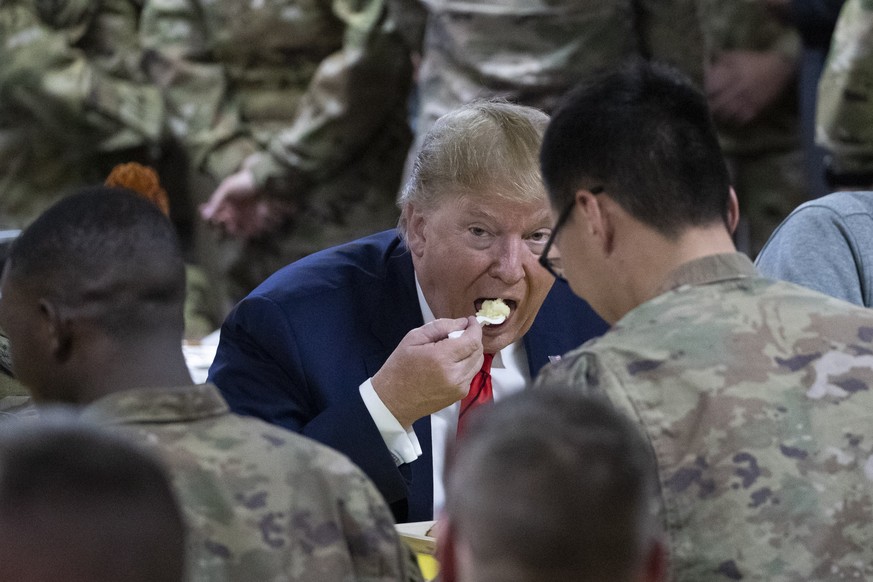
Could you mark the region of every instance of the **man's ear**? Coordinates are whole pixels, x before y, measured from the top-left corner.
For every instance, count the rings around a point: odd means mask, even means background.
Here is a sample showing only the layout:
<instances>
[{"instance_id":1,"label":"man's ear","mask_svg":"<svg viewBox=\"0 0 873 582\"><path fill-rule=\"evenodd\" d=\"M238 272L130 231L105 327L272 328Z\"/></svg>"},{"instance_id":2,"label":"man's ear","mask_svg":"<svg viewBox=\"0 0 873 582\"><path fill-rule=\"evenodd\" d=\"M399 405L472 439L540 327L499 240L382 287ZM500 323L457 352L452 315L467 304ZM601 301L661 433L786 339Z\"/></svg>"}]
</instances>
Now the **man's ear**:
<instances>
[{"instance_id":1,"label":"man's ear","mask_svg":"<svg viewBox=\"0 0 873 582\"><path fill-rule=\"evenodd\" d=\"M414 255L420 258L424 251L424 247L426 240L426 218L424 213L413 204L409 202L403 210L404 217L406 222L406 245Z\"/></svg>"},{"instance_id":2,"label":"man's ear","mask_svg":"<svg viewBox=\"0 0 873 582\"><path fill-rule=\"evenodd\" d=\"M728 221L727 226L731 235L735 233L740 217L740 211L738 197L732 185L729 190L729 196L727 216Z\"/></svg>"},{"instance_id":3,"label":"man's ear","mask_svg":"<svg viewBox=\"0 0 873 582\"><path fill-rule=\"evenodd\" d=\"M586 189L581 189L576 192L576 202L584 219L584 223L580 226L586 230L588 236L593 238L606 254L612 251L614 232L613 217L604 197L593 193Z\"/></svg>"},{"instance_id":4,"label":"man's ear","mask_svg":"<svg viewBox=\"0 0 873 582\"><path fill-rule=\"evenodd\" d=\"M72 344L72 330L71 319L63 308L50 299L42 298L39 302L39 309L47 334L48 347L53 357L62 362L69 357Z\"/></svg>"}]
</instances>

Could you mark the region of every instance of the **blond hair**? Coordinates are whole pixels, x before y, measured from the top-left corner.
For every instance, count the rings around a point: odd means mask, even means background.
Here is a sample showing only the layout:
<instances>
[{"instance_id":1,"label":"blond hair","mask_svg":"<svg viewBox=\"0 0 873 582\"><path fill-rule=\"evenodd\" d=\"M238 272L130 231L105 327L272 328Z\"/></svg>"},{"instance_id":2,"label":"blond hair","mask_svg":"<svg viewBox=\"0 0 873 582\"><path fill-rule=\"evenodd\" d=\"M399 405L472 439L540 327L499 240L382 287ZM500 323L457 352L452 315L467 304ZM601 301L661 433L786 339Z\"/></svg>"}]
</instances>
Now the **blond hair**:
<instances>
[{"instance_id":1,"label":"blond hair","mask_svg":"<svg viewBox=\"0 0 873 582\"><path fill-rule=\"evenodd\" d=\"M539 171L539 150L549 117L540 110L503 101L474 101L439 118L426 136L417 157L410 177L399 199L399 206L404 210L411 204L426 209L436 207L445 195L474 195L486 192L517 201L546 200L546 194ZM398 225L402 234L406 232L406 220L404 211Z\"/></svg>"}]
</instances>

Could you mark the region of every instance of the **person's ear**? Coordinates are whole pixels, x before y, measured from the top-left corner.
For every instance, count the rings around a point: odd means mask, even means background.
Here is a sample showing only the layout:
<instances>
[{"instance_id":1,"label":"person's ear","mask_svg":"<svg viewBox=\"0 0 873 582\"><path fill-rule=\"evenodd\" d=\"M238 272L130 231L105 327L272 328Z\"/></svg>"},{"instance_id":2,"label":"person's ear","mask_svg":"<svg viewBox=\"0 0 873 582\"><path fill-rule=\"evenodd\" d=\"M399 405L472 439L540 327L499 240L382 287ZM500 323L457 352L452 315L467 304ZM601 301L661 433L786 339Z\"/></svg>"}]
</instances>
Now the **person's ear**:
<instances>
[{"instance_id":1,"label":"person's ear","mask_svg":"<svg viewBox=\"0 0 873 582\"><path fill-rule=\"evenodd\" d=\"M43 297L39 302L39 312L46 330L49 351L53 357L62 362L67 360L70 354L72 342L72 330L71 320L64 309L56 303Z\"/></svg>"},{"instance_id":2,"label":"person's ear","mask_svg":"<svg viewBox=\"0 0 873 582\"><path fill-rule=\"evenodd\" d=\"M427 234L426 230L427 222L425 213L410 202L403 210L404 217L406 222L406 244L412 253L418 257L423 254L426 241Z\"/></svg>"},{"instance_id":3,"label":"person's ear","mask_svg":"<svg viewBox=\"0 0 873 582\"><path fill-rule=\"evenodd\" d=\"M586 229L586 233L607 255L612 249L613 245L614 229L613 218L605 197L600 194L595 194L586 189L581 189L576 192L576 202L579 207L582 218L582 228Z\"/></svg>"},{"instance_id":4,"label":"person's ear","mask_svg":"<svg viewBox=\"0 0 873 582\"><path fill-rule=\"evenodd\" d=\"M729 195L727 216L728 222L727 226L731 235L735 233L740 217L740 211L738 197L733 187L730 187L729 191Z\"/></svg>"}]
</instances>

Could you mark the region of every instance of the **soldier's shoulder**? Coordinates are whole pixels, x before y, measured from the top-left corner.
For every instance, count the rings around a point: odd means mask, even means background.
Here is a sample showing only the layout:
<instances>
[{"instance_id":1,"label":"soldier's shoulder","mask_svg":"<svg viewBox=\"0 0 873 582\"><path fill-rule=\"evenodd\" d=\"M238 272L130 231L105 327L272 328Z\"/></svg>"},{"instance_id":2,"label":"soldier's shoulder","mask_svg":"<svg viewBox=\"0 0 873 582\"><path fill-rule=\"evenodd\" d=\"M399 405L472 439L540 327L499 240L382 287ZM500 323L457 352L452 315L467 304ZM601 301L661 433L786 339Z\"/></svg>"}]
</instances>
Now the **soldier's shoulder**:
<instances>
[{"instance_id":1,"label":"soldier's shoulder","mask_svg":"<svg viewBox=\"0 0 873 582\"><path fill-rule=\"evenodd\" d=\"M230 436L237 434L246 434L246 439L238 443L240 447L257 447L263 454L262 461L277 468L282 467L299 471L317 470L326 475L356 475L361 471L346 455L307 436L250 416L244 416L231 413L226 421L211 428L213 432L224 431Z\"/></svg>"},{"instance_id":2,"label":"soldier's shoulder","mask_svg":"<svg viewBox=\"0 0 873 582\"><path fill-rule=\"evenodd\" d=\"M577 387L586 391L599 383L597 379L600 368L598 354L603 349L604 339L611 331L603 336L592 339L580 346L562 355L556 360L542 368L537 377L537 386L542 388L569 386Z\"/></svg>"}]
</instances>

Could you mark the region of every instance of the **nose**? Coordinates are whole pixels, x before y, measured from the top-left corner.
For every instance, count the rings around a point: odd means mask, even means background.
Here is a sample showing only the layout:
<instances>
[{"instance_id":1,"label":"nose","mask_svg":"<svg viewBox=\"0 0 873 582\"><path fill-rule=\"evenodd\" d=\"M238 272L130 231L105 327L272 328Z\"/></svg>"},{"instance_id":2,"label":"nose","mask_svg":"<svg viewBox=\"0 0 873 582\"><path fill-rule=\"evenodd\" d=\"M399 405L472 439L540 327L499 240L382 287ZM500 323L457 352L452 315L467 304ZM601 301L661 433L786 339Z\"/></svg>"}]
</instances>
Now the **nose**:
<instances>
[{"instance_id":1,"label":"nose","mask_svg":"<svg viewBox=\"0 0 873 582\"><path fill-rule=\"evenodd\" d=\"M525 262L534 256L531 251L523 240L516 238L512 238L504 241L496 247L490 271L490 275L500 280L507 285L512 285L523 279L525 272Z\"/></svg>"}]
</instances>

